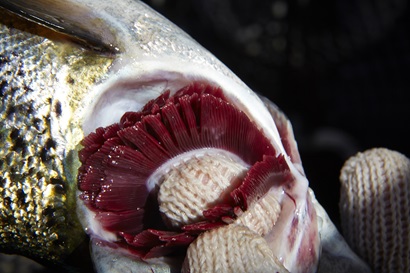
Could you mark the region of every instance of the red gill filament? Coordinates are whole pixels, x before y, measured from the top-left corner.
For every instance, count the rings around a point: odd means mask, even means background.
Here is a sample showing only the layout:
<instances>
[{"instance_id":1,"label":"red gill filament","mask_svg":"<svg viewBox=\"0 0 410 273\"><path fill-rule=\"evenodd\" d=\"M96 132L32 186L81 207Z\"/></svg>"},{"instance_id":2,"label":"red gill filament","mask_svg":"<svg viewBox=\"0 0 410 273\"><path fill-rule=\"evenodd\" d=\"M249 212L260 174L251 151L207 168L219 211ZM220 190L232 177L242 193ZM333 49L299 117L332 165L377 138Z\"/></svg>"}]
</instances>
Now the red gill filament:
<instances>
[{"instance_id":1,"label":"red gill filament","mask_svg":"<svg viewBox=\"0 0 410 273\"><path fill-rule=\"evenodd\" d=\"M86 137L82 142L84 148L78 153L82 164L79 170L78 181L82 199L88 208L96 213L96 218L106 230L116 233L123 240L119 244L127 245L135 253L144 258L166 255L177 249L185 248L202 232L225 224L226 219L235 218L234 207L246 210L249 204L260 198L274 185L279 186L291 179L289 169L283 156L276 157L276 153L270 142L250 119L225 98L221 89L204 83L194 83L172 94L168 91L145 105L143 109L137 112L126 112L118 123L98 129ZM146 184L148 178L157 168L176 155L201 148L213 148L224 149L237 155L252 166L240 186L233 191L229 202L218 204L213 208L203 212L207 221L184 226L181 230L168 231L161 219L154 192L148 192Z\"/></svg>"}]
</instances>

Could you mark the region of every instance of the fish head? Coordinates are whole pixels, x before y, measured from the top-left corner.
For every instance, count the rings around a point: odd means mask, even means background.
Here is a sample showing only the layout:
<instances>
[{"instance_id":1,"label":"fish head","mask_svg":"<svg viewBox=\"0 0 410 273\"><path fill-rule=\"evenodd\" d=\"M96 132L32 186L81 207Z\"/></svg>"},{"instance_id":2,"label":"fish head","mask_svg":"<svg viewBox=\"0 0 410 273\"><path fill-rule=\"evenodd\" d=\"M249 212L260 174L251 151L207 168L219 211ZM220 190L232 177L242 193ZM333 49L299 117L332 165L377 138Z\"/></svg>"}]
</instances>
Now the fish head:
<instances>
[{"instance_id":1,"label":"fish head","mask_svg":"<svg viewBox=\"0 0 410 273\"><path fill-rule=\"evenodd\" d=\"M313 272L317 271L321 250L321 228L327 229L318 218L326 217L310 192L290 122L274 103L254 92L214 56L176 26L141 2L128 0L115 1L39 1L34 4L23 1L0 1L2 5L27 18L62 32L109 60L100 76L87 85L76 85L58 77L49 85L54 87L71 83L69 90L76 90L78 96L70 93L65 97L54 89L52 97L59 96L64 118L51 119L50 135L57 140L55 145L68 176L77 182L75 193L77 217L90 238L92 255L97 272L213 272L244 272L265 272L272 269L281 272ZM56 74L63 74L72 71L62 69Z\"/></svg>"},{"instance_id":2,"label":"fish head","mask_svg":"<svg viewBox=\"0 0 410 273\"><path fill-rule=\"evenodd\" d=\"M84 112L83 130L85 135L79 155L81 165L78 176L78 202L80 219L92 239L93 254L99 258L99 271L112 270L113 253L122 257L122 266L128 268L135 263L148 269L158 266L168 270L181 270L182 261L186 272L198 272L217 269L200 267L191 261L198 249L194 250L203 236L234 227L245 228L255 240L259 238L269 255L261 259L285 272L315 272L318 263L320 246L315 209L308 191L308 182L305 176L290 123L283 113L271 102L255 93L209 52L164 18L138 2L138 6L129 18L123 18L121 29L116 31L124 39L116 46L119 50L118 57L113 64L108 79L93 88L87 96L88 102ZM251 251L244 246L241 252Z\"/></svg>"}]
</instances>

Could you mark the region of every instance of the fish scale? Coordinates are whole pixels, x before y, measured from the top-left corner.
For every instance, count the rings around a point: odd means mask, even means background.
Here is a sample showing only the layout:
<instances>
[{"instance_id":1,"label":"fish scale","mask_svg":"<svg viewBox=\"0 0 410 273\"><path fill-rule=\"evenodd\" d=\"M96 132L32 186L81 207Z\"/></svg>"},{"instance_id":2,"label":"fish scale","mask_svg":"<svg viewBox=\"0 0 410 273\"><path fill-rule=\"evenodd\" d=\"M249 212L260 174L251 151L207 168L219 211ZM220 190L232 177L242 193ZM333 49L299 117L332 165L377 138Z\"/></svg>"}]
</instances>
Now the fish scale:
<instances>
[{"instance_id":1,"label":"fish scale","mask_svg":"<svg viewBox=\"0 0 410 273\"><path fill-rule=\"evenodd\" d=\"M83 232L75 213L74 176L71 172L77 165L70 164L75 154L74 139L83 137L78 125L80 121L75 119L75 112L90 85L95 83L107 70L111 62L110 58L86 55L86 51L71 44L58 42L58 34L50 33L51 37L57 37L57 42L36 34L47 34L48 30L35 24L28 24L23 20L0 9L0 110L0 251L25 255L37 260L60 262L84 239ZM62 90L57 90L57 86L62 86Z\"/></svg>"}]
</instances>

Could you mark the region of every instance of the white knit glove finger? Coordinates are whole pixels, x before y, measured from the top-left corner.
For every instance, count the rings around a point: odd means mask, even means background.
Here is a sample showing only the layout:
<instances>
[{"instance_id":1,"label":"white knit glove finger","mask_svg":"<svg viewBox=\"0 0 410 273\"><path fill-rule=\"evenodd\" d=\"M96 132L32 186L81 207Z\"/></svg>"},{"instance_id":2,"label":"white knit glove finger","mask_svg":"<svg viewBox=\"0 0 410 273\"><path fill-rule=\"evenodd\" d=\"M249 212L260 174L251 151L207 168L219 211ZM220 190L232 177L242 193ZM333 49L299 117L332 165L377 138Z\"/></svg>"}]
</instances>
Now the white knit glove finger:
<instances>
[{"instance_id":1,"label":"white knit glove finger","mask_svg":"<svg viewBox=\"0 0 410 273\"><path fill-rule=\"evenodd\" d=\"M410 272L410 160L400 153L382 148L377 148L358 154L346 161L341 171L340 179L341 183L341 193L340 206L343 234L353 250L369 264L375 272Z\"/></svg>"}]
</instances>

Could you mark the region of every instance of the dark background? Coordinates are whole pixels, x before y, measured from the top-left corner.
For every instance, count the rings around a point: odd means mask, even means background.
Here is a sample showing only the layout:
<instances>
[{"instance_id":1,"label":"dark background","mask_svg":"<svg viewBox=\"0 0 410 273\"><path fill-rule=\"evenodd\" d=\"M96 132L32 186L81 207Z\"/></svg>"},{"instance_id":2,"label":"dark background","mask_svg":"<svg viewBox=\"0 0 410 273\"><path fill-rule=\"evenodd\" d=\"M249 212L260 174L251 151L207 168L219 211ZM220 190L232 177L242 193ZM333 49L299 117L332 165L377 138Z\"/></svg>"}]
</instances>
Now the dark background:
<instances>
[{"instance_id":1,"label":"dark background","mask_svg":"<svg viewBox=\"0 0 410 273\"><path fill-rule=\"evenodd\" d=\"M409 133L410 112L409 108L410 66L410 16L407 0L271 0L144 0L150 5L184 30L222 61L249 86L255 91L271 99L286 113L293 125L304 167L312 188L336 225L340 225L338 209L339 191L339 172L345 160L356 153L374 147L387 147L410 156ZM14 255L0 259L10 260L14 266L1 268L0 272L55 272L15 260ZM83 253L78 259L89 259L86 244Z\"/></svg>"}]
</instances>

